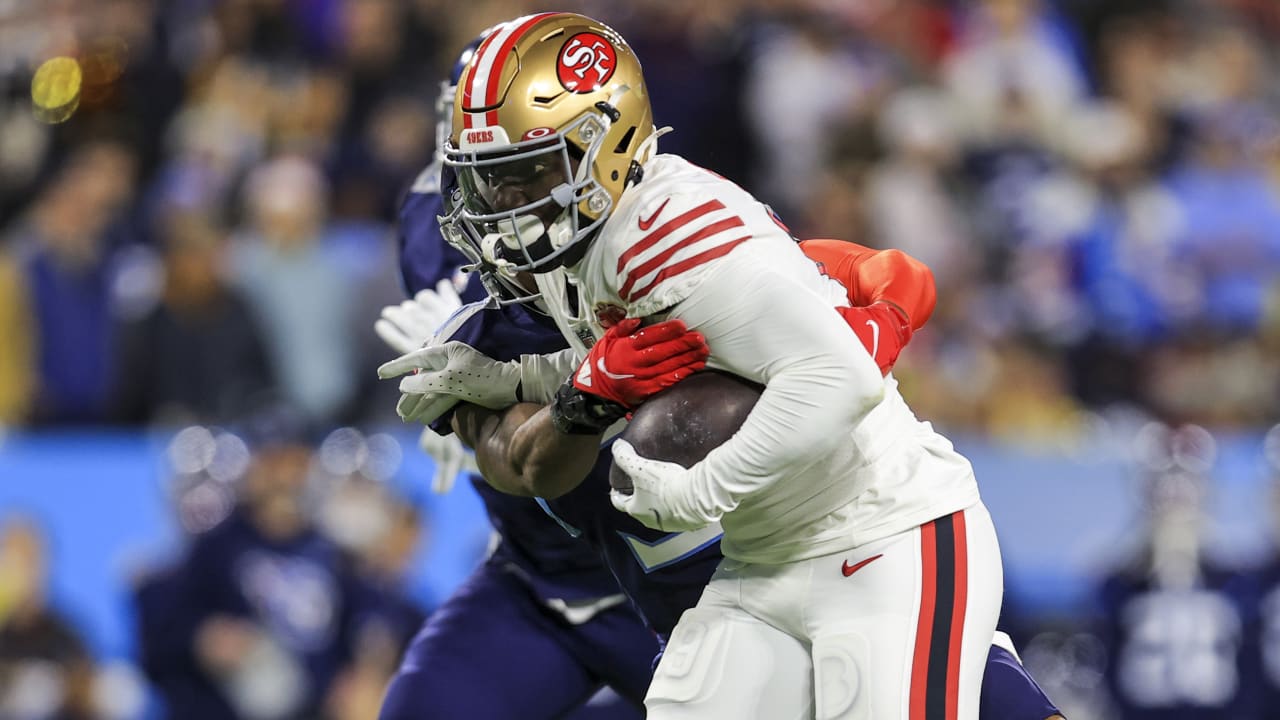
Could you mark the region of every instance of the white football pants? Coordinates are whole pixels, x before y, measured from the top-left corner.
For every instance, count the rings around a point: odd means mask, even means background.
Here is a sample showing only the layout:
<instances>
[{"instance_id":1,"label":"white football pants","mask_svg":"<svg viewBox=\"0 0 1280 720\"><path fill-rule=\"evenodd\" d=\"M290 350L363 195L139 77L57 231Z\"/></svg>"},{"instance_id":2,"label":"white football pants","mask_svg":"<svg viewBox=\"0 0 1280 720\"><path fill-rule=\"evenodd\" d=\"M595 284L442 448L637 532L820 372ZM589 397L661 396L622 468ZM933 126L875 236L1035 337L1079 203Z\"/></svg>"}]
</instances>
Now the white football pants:
<instances>
[{"instance_id":1,"label":"white football pants","mask_svg":"<svg viewBox=\"0 0 1280 720\"><path fill-rule=\"evenodd\" d=\"M987 509L980 503L908 531L860 546L847 553L776 565L747 564L725 559L695 607L685 612L673 633L645 699L648 720L807 720L977 720L982 677L1001 605L1003 574L995 532Z\"/></svg>"}]
</instances>

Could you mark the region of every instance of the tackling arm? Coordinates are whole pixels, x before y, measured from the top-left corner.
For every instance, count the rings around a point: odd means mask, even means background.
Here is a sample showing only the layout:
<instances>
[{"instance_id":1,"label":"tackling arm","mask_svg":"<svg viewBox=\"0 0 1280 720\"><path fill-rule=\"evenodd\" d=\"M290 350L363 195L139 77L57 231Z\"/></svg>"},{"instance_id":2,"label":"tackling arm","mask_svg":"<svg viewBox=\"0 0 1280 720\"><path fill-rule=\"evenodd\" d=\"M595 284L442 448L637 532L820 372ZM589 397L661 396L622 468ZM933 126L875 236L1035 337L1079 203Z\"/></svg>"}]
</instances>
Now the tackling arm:
<instances>
[{"instance_id":1,"label":"tackling arm","mask_svg":"<svg viewBox=\"0 0 1280 720\"><path fill-rule=\"evenodd\" d=\"M460 404L453 413L452 427L460 439L475 450L477 463L485 480L497 490L514 495L554 498L571 491L587 476L596 460L603 434L562 434L552 427L550 408L530 403L521 403L502 410L492 410L469 404Z\"/></svg>"},{"instance_id":2,"label":"tackling arm","mask_svg":"<svg viewBox=\"0 0 1280 720\"><path fill-rule=\"evenodd\" d=\"M855 307L868 306L880 301L888 303L904 315L913 330L918 331L927 323L936 305L936 287L932 273L925 264L901 251L892 249L879 251L846 241L823 239L801 241L800 246L807 257L821 264L828 275L841 283L847 290L850 303Z\"/></svg>"},{"instance_id":3,"label":"tackling arm","mask_svg":"<svg viewBox=\"0 0 1280 720\"><path fill-rule=\"evenodd\" d=\"M892 370L902 349L910 342L912 334L926 323L934 308L936 297L932 274L924 264L897 250L876 251L853 243L834 240L809 240L799 244L805 255L819 264L828 275L844 286L851 307L836 308L873 357L882 373L887 374Z\"/></svg>"}]
</instances>

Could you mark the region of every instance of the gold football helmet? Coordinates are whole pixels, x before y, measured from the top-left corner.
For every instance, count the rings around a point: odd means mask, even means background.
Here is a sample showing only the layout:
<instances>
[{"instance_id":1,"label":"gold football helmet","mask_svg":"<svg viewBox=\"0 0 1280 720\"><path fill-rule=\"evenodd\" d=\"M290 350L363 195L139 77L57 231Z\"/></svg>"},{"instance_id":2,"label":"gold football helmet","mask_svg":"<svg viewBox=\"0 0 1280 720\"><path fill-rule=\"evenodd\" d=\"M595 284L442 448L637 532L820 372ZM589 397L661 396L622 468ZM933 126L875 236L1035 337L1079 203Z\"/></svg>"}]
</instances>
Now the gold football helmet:
<instances>
[{"instance_id":1,"label":"gold football helmet","mask_svg":"<svg viewBox=\"0 0 1280 720\"><path fill-rule=\"evenodd\" d=\"M573 13L540 13L500 24L482 43L462 73L454 104L452 131L445 148L445 161L457 174L456 206L446 219L454 225L451 241L472 244L470 256L479 257L510 278L521 272L543 272L578 262L591 237L606 221L628 183L636 178L653 145L652 113L639 62L622 37L598 21Z\"/></svg>"}]
</instances>

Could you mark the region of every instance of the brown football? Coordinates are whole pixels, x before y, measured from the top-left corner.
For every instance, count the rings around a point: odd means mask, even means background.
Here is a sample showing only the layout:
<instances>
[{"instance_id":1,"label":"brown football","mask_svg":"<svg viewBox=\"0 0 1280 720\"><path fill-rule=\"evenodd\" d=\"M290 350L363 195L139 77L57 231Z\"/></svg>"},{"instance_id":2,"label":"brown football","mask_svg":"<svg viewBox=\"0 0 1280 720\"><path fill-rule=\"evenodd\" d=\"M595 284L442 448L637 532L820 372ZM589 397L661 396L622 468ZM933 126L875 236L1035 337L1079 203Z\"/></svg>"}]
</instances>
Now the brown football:
<instances>
[{"instance_id":1,"label":"brown football","mask_svg":"<svg viewBox=\"0 0 1280 720\"><path fill-rule=\"evenodd\" d=\"M676 463L688 468L701 460L712 450L728 440L744 422L762 392L761 386L733 375L716 371L704 371L697 373L650 398L635 411L630 422L620 436L630 442L641 456ZM610 472L610 483L613 488L629 495L633 489L632 480L615 465Z\"/></svg>"}]
</instances>

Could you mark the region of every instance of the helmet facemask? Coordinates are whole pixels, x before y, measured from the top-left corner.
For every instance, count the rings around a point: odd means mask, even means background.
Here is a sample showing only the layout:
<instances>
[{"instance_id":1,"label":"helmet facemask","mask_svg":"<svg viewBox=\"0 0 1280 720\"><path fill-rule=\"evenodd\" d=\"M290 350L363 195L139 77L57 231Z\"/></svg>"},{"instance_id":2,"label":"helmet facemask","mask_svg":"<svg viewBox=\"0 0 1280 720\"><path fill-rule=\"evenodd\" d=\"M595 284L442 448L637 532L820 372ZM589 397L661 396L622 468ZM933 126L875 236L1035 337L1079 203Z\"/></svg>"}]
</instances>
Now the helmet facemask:
<instances>
[{"instance_id":1,"label":"helmet facemask","mask_svg":"<svg viewBox=\"0 0 1280 720\"><path fill-rule=\"evenodd\" d=\"M584 114L557 132L549 130L544 136L504 146L498 149L459 150L451 143L446 147L445 162L457 172L461 201L455 222L467 242L473 244L479 257L510 279L523 272L538 273L576 262L590 237L607 219L613 207L613 198L591 171L608 135L611 118L603 110Z\"/></svg>"},{"instance_id":2,"label":"helmet facemask","mask_svg":"<svg viewBox=\"0 0 1280 720\"><path fill-rule=\"evenodd\" d=\"M462 193L450 171L446 171L444 187L442 192L444 214L437 217L442 236L448 244L460 252L468 261L462 269L466 272L478 273L486 292L492 300L502 305L533 303L536 308L540 297L531 278L508 275L498 271L497 266L485 258L478 243L471 239L461 218L463 212Z\"/></svg>"}]
</instances>

